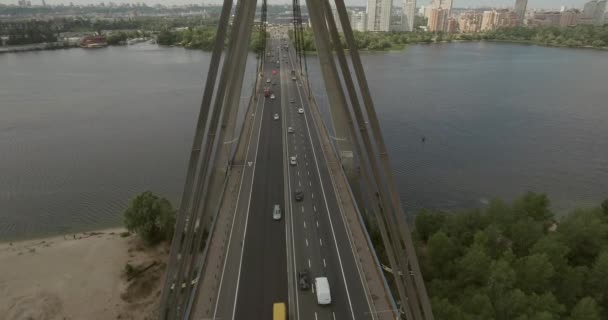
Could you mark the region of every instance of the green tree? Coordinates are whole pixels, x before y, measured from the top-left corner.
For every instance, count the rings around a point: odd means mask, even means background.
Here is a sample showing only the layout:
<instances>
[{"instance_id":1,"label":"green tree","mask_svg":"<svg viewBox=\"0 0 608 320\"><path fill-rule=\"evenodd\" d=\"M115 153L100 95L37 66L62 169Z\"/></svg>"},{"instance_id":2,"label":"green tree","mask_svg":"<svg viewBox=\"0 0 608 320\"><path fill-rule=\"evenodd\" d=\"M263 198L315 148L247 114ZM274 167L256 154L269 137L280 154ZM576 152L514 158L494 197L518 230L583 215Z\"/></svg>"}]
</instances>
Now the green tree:
<instances>
[{"instance_id":1,"label":"green tree","mask_svg":"<svg viewBox=\"0 0 608 320\"><path fill-rule=\"evenodd\" d=\"M561 235L565 242L571 249L569 257L570 262L575 265L590 265L595 259L603 245L608 234L608 225L602 221L600 210L577 210L564 218L557 231Z\"/></svg>"},{"instance_id":2,"label":"green tree","mask_svg":"<svg viewBox=\"0 0 608 320\"><path fill-rule=\"evenodd\" d=\"M551 264L547 255L543 253L541 254L534 254L522 258L516 261L515 267L517 272L517 286L527 293L533 293L531 292L540 293L548 289L555 272L553 265Z\"/></svg>"},{"instance_id":3,"label":"green tree","mask_svg":"<svg viewBox=\"0 0 608 320\"><path fill-rule=\"evenodd\" d=\"M555 294L561 303L565 304L568 308L572 308L585 294L586 287L585 284L587 275L589 271L586 266L579 266L575 267L567 266L561 269L556 275L555 285L553 285Z\"/></svg>"},{"instance_id":4,"label":"green tree","mask_svg":"<svg viewBox=\"0 0 608 320\"><path fill-rule=\"evenodd\" d=\"M438 212L434 212L425 210L422 210L416 215L415 220L415 231L418 238L423 241L428 241L429 237L437 232L442 226L445 220L445 215Z\"/></svg>"},{"instance_id":5,"label":"green tree","mask_svg":"<svg viewBox=\"0 0 608 320\"><path fill-rule=\"evenodd\" d=\"M124 213L125 226L129 231L137 233L146 243L152 245L164 240L170 240L173 235L175 224L175 217L176 213L171 204L166 198L160 198L148 190L132 199L129 206Z\"/></svg>"},{"instance_id":6,"label":"green tree","mask_svg":"<svg viewBox=\"0 0 608 320\"><path fill-rule=\"evenodd\" d=\"M608 250L604 250L597 258L592 267L589 271L587 288L588 287L591 294L592 294L596 301L600 302L601 305L608 306Z\"/></svg>"},{"instance_id":7,"label":"green tree","mask_svg":"<svg viewBox=\"0 0 608 320\"><path fill-rule=\"evenodd\" d=\"M581 299L572 310L569 320L601 320L600 311L596 301L590 297L586 297Z\"/></svg>"},{"instance_id":8,"label":"green tree","mask_svg":"<svg viewBox=\"0 0 608 320\"><path fill-rule=\"evenodd\" d=\"M545 236L541 238L534 244L530 250L530 254L539 254L543 253L547 255L551 263L555 268L560 269L566 267L568 263L567 257L570 252L570 250L565 244L561 242L557 235L553 234Z\"/></svg>"},{"instance_id":9,"label":"green tree","mask_svg":"<svg viewBox=\"0 0 608 320\"><path fill-rule=\"evenodd\" d=\"M601 205L602 213L603 211L604 216L608 218L608 199L607 199L603 201Z\"/></svg>"},{"instance_id":10,"label":"green tree","mask_svg":"<svg viewBox=\"0 0 608 320\"><path fill-rule=\"evenodd\" d=\"M490 320L494 319L495 312L492 303L490 299L485 293L479 292L480 293L475 293L472 297L465 299L462 304L463 307L462 310L469 315L469 319L476 320Z\"/></svg>"},{"instance_id":11,"label":"green tree","mask_svg":"<svg viewBox=\"0 0 608 320\"><path fill-rule=\"evenodd\" d=\"M432 304L433 314L436 320L463 320L467 319L461 309L457 306L453 304L447 299L444 298L442 299L433 298L431 301Z\"/></svg>"},{"instance_id":12,"label":"green tree","mask_svg":"<svg viewBox=\"0 0 608 320\"><path fill-rule=\"evenodd\" d=\"M492 261L481 246L475 245L469 249L461 259L457 262L458 276L459 282L464 286L476 285L480 286L485 285L489 274L488 272Z\"/></svg>"},{"instance_id":13,"label":"green tree","mask_svg":"<svg viewBox=\"0 0 608 320\"><path fill-rule=\"evenodd\" d=\"M429 271L433 274L438 277L442 274L446 276L450 273L450 270L454 264L453 260L460 254L452 239L450 239L444 232L440 231L431 236L427 245L427 252L429 263Z\"/></svg>"},{"instance_id":14,"label":"green tree","mask_svg":"<svg viewBox=\"0 0 608 320\"><path fill-rule=\"evenodd\" d=\"M512 246L514 253L518 256L523 256L527 255L529 250L538 240L544 236L543 227L543 223L536 221L528 217L521 218L510 226L508 235L512 242Z\"/></svg>"}]
</instances>

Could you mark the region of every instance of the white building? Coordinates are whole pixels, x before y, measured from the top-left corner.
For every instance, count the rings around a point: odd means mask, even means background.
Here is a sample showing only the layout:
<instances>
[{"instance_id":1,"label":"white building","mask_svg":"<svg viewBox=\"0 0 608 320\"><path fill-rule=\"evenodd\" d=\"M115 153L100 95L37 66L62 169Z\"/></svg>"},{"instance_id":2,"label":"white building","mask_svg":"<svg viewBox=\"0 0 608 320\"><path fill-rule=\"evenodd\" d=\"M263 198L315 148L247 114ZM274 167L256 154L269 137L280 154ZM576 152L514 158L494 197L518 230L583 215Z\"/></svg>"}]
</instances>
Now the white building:
<instances>
[{"instance_id":1,"label":"white building","mask_svg":"<svg viewBox=\"0 0 608 320\"><path fill-rule=\"evenodd\" d=\"M355 31L359 31L363 32L367 30L366 28L367 26L367 17L366 12L362 11L353 11L350 16L350 20L352 29Z\"/></svg>"},{"instance_id":2,"label":"white building","mask_svg":"<svg viewBox=\"0 0 608 320\"><path fill-rule=\"evenodd\" d=\"M416 0L404 0L403 9L403 14L402 25L405 31L414 31L414 24L416 13Z\"/></svg>"},{"instance_id":3,"label":"white building","mask_svg":"<svg viewBox=\"0 0 608 320\"><path fill-rule=\"evenodd\" d=\"M367 7L367 31L386 32L390 31L390 21L392 5L392 0L368 0Z\"/></svg>"}]
</instances>

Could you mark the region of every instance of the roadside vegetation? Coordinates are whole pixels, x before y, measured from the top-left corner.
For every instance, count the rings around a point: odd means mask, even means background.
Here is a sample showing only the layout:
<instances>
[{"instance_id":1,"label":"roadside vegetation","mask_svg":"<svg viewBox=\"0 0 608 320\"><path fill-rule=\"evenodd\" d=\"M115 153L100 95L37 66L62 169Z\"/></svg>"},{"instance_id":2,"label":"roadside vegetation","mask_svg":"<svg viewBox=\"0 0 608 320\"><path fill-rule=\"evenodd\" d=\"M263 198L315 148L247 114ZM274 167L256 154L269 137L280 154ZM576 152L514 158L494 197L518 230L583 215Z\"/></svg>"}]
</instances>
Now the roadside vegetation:
<instances>
[{"instance_id":1,"label":"roadside vegetation","mask_svg":"<svg viewBox=\"0 0 608 320\"><path fill-rule=\"evenodd\" d=\"M504 41L535 44L549 46L572 47L586 47L603 48L608 46L608 25L601 27L583 25L569 28L547 27L532 28L522 27L504 28L489 32L469 34L457 34L422 32L390 32L386 33L370 32L353 32L358 50L380 51L387 50L398 50L404 48L407 44L448 42L457 41ZM313 34L311 29L306 29L303 34L303 46L305 51L315 51ZM288 35L293 41L293 32ZM425 22L420 19L416 23ZM345 45L344 38L341 42Z\"/></svg>"},{"instance_id":2,"label":"roadside vegetation","mask_svg":"<svg viewBox=\"0 0 608 320\"><path fill-rule=\"evenodd\" d=\"M216 32L216 27L204 26L206 27L189 27L183 30L178 30L164 29L159 32L157 39L157 43L161 45L172 46L181 46L190 49L199 49L205 51L211 51L215 42ZM252 33L250 44L250 48L251 50L259 53L263 49L265 37L264 36L264 31L260 29L255 29ZM228 43L228 39L226 39L226 44Z\"/></svg>"},{"instance_id":3,"label":"roadside vegetation","mask_svg":"<svg viewBox=\"0 0 608 320\"><path fill-rule=\"evenodd\" d=\"M608 199L596 208L579 209L559 219L551 212L549 199L543 194L529 193L509 204L499 200L492 201L487 207L458 213L423 211L416 215L414 237L418 255L436 319L457 320L471 319L520 320L529 319L542 320L557 319L580 320L596 320L608 319Z\"/></svg>"},{"instance_id":4,"label":"roadside vegetation","mask_svg":"<svg viewBox=\"0 0 608 320\"><path fill-rule=\"evenodd\" d=\"M124 213L124 220L125 226L129 232L135 232L147 245L154 245L164 241L171 241L174 232L176 217L176 211L167 199L159 197L148 191L147 191L132 199L128 207Z\"/></svg>"}]
</instances>

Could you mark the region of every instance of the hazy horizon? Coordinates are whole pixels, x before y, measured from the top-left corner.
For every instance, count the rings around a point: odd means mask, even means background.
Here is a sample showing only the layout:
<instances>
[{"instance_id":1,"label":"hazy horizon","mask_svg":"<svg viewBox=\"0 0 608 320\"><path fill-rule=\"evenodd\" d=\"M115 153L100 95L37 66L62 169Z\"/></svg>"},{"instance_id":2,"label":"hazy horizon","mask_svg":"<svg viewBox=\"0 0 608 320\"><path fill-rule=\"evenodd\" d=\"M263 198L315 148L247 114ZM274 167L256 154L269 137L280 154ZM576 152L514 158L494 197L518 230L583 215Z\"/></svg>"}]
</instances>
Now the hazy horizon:
<instances>
[{"instance_id":1,"label":"hazy horizon","mask_svg":"<svg viewBox=\"0 0 608 320\"><path fill-rule=\"evenodd\" d=\"M558 8L564 5L568 7L582 8L584 3L589 0L565 0L561 1L549 0L528 0L528 8L544 8L549 9L554 8ZM491 7L506 7L513 6L515 0L454 0L454 7L480 7L484 6ZM206 4L220 4L221 0L191 1L193 0L135 0L120 0L111 2L120 3L145 3L149 5L161 4L166 5ZM47 5L68 4L71 2L78 5L82 5L97 4L101 2L107 3L112 1L86 0L46 0ZM366 5L367 0L345 0L347 5L357 5L362 6ZM293 2L286 0L267 0L271 4L289 4ZM0 0L0 4L17 4L18 0ZM417 0L417 6L427 5L431 0ZM30 0L33 5L38 5L42 3L42 0ZM401 0L393 0L394 6L399 6Z\"/></svg>"}]
</instances>

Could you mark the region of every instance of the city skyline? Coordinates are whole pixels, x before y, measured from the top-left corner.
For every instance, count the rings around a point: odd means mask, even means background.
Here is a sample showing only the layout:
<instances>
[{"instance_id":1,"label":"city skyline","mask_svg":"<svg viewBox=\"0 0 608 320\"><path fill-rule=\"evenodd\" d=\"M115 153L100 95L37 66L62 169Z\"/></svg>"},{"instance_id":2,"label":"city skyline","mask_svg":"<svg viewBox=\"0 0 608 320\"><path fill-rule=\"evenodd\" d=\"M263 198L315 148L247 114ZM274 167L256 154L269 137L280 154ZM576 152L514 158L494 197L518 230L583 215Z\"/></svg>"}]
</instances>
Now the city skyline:
<instances>
[{"instance_id":1,"label":"city skyline","mask_svg":"<svg viewBox=\"0 0 608 320\"><path fill-rule=\"evenodd\" d=\"M589 0L529 0L527 7L530 9L559 9L562 5L571 8L578 8L582 9L584 4ZM505 8L514 6L515 0L454 0L453 8L480 7L490 7ZM120 3L145 3L149 5L154 5L158 4L171 5L204 4L221 4L220 0L207 0L203 1L183 0L119 0L111 2ZM71 2L77 5L84 5L97 4L101 2L107 3L112 1L88 0L45 0L47 5L69 4ZM365 6L368 0L345 0L345 4L353 6ZM268 0L269 4L291 4L293 1L285 0ZM18 0L0 0L0 4L9 5L16 5ZM430 5L431 0L417 0L417 7ZM43 0L31 0L32 5L40 5Z\"/></svg>"}]
</instances>

